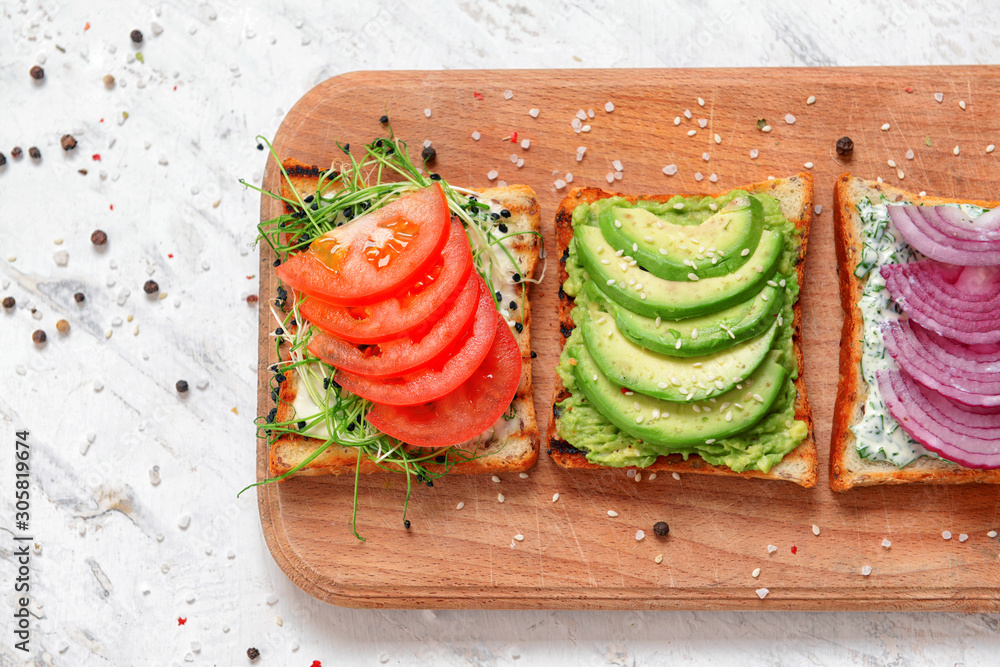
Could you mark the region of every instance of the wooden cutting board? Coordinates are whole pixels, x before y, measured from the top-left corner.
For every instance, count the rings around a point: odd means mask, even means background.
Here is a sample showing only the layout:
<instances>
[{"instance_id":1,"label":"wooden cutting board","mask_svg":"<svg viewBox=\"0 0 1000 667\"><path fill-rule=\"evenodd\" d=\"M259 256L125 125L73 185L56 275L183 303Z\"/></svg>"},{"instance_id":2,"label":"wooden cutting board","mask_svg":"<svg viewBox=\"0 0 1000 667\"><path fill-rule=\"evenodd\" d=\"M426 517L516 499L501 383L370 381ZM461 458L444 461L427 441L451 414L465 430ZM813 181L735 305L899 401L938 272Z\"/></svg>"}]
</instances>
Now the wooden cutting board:
<instances>
[{"instance_id":1,"label":"wooden cutting board","mask_svg":"<svg viewBox=\"0 0 1000 667\"><path fill-rule=\"evenodd\" d=\"M593 185L630 193L708 192L811 168L822 213L814 217L801 296L806 379L821 457L820 482L811 490L785 483L663 474L637 483L622 470L571 473L555 467L543 449L529 479L448 476L429 488L417 486L409 505L410 531L401 525L405 480L393 474L361 479L357 528L368 540L360 543L349 530L353 478L301 478L258 488L261 525L274 558L290 579L311 595L342 606L398 608L855 609L1000 611L1000 542L986 533L1000 527L1000 487L864 487L839 496L829 489L827 468L842 315L838 299L831 216L833 180L844 171L930 193L998 199L1000 153L986 154L986 145L1000 141L1000 67L938 68L362 72L335 77L310 90L287 115L274 141L277 155L327 167L337 155L335 139L359 148L382 132L377 118L387 112L395 130L417 154L426 138L437 148L437 170L450 182L476 188L491 185L486 173L497 169L501 181L530 184L538 193L546 244L554 249L553 216L560 198L571 186ZM559 343L556 321L557 258L550 256L545 281L532 288L535 404L542 435L547 427ZM273 360L266 303L274 297L273 254L261 245L260 414L270 409L265 370ZM589 132L576 133L570 123L578 110L594 110ZM834 142L845 134L855 140L853 159L837 158ZM257 477L266 478L266 444L258 440ZM279 188L274 160L268 161L264 187ZM671 525L668 538L653 536L652 525L661 519ZM263 198L262 220L279 214L277 203ZM624 176L610 187L605 179L618 159ZM572 185L558 192L553 183L573 173ZM528 150L508 141L511 133L531 142ZM755 126L762 117L774 128L766 134ZM679 168L672 178L660 170L670 163ZM509 160L512 153L525 158L520 170ZM574 158L580 145L588 147L582 162ZM766 587L770 593L762 601L754 591Z\"/></svg>"}]
</instances>

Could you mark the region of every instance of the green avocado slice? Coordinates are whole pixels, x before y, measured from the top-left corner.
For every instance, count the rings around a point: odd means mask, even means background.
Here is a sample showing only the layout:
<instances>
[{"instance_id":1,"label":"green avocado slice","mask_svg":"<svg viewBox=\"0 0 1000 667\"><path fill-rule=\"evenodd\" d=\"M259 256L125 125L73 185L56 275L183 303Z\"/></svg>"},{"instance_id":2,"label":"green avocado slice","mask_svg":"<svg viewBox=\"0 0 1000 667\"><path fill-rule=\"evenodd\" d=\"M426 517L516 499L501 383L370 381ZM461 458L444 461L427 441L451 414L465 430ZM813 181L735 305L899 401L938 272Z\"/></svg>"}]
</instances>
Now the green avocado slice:
<instances>
[{"instance_id":1,"label":"green avocado slice","mask_svg":"<svg viewBox=\"0 0 1000 667\"><path fill-rule=\"evenodd\" d=\"M699 401L726 392L749 376L763 361L768 354L778 329L777 321L772 317L771 327L764 333L710 355L686 358L663 355L643 348L621 334L613 316L601 308L599 303L589 302L573 310L574 321L581 327L586 348L603 374L616 385L650 396L673 402L686 402Z\"/></svg>"},{"instance_id":2,"label":"green avocado slice","mask_svg":"<svg viewBox=\"0 0 1000 667\"><path fill-rule=\"evenodd\" d=\"M783 233L764 230L756 249L742 266L734 272L723 276L700 279L693 275L684 280L672 281L659 278L633 264L634 260L626 255L618 256L597 227L581 226L575 229L573 241L580 262L599 288L614 301L632 311L645 316L672 319L684 319L717 311L745 300L758 292L772 278L784 248Z\"/></svg>"},{"instance_id":3,"label":"green avocado slice","mask_svg":"<svg viewBox=\"0 0 1000 667\"><path fill-rule=\"evenodd\" d=\"M690 272L701 278L725 275L734 271L744 264L757 246L763 232L763 208L760 201L748 194L731 200L720 210L696 226L677 224L666 220L646 209L638 207L615 207L602 210L599 216L599 224L605 240L613 247L636 259L639 265L657 277L667 280L687 280Z\"/></svg>"},{"instance_id":4,"label":"green avocado slice","mask_svg":"<svg viewBox=\"0 0 1000 667\"><path fill-rule=\"evenodd\" d=\"M583 344L565 348L575 361L574 374L579 387L588 401L616 427L663 454L671 454L671 448L702 444L712 444L715 440L731 436L746 430L764 418L780 395L787 372L780 362L781 352L772 351L752 375L742 384L706 402L692 403L674 403L637 393L627 395L604 375Z\"/></svg>"},{"instance_id":5,"label":"green avocado slice","mask_svg":"<svg viewBox=\"0 0 1000 667\"><path fill-rule=\"evenodd\" d=\"M584 293L588 299L600 302L605 310L612 312L621 334L638 345L658 353L678 357L690 357L710 354L763 333L775 320L780 312L785 296L782 277L776 274L763 289L751 298L717 312L682 320L660 320L635 313L617 304L604 295L592 280L585 282ZM678 339L682 345L677 346Z\"/></svg>"}]
</instances>

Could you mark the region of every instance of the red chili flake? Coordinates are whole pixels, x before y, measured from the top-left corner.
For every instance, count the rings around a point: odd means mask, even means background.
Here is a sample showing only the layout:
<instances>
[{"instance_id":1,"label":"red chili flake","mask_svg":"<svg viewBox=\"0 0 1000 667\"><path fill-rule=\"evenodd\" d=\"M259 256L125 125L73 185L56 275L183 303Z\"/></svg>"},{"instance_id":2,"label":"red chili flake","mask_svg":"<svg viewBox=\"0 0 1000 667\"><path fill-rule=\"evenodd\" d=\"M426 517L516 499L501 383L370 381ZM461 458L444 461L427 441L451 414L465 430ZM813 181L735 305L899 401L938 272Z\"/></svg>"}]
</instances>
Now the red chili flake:
<instances>
[{"instance_id":1,"label":"red chili flake","mask_svg":"<svg viewBox=\"0 0 1000 667\"><path fill-rule=\"evenodd\" d=\"M625 387L621 387L620 390L622 394L626 394L627 390Z\"/></svg>"},{"instance_id":2,"label":"red chili flake","mask_svg":"<svg viewBox=\"0 0 1000 667\"><path fill-rule=\"evenodd\" d=\"M103 123L104 122L104 118L101 118L99 121L99 123Z\"/></svg>"},{"instance_id":3,"label":"red chili flake","mask_svg":"<svg viewBox=\"0 0 1000 667\"><path fill-rule=\"evenodd\" d=\"M168 258L172 258L175 256L171 253L169 253L168 256Z\"/></svg>"},{"instance_id":4,"label":"red chili flake","mask_svg":"<svg viewBox=\"0 0 1000 667\"><path fill-rule=\"evenodd\" d=\"M248 275L247 274L246 279L251 280L254 278L255 278L255 274L253 275Z\"/></svg>"},{"instance_id":5,"label":"red chili flake","mask_svg":"<svg viewBox=\"0 0 1000 667\"><path fill-rule=\"evenodd\" d=\"M481 100L485 98L484 97L481 93L478 92L474 92L473 94L475 99Z\"/></svg>"},{"instance_id":6,"label":"red chili flake","mask_svg":"<svg viewBox=\"0 0 1000 667\"><path fill-rule=\"evenodd\" d=\"M796 546L792 546L791 548L791 552L792 554L796 554L797 552L797 548Z\"/></svg>"},{"instance_id":7,"label":"red chili flake","mask_svg":"<svg viewBox=\"0 0 1000 667\"><path fill-rule=\"evenodd\" d=\"M92 160L95 161L100 161L101 159L101 155L98 153L92 155Z\"/></svg>"},{"instance_id":8,"label":"red chili flake","mask_svg":"<svg viewBox=\"0 0 1000 667\"><path fill-rule=\"evenodd\" d=\"M513 131L510 136L510 142L513 143L517 143L517 132Z\"/></svg>"},{"instance_id":9,"label":"red chili flake","mask_svg":"<svg viewBox=\"0 0 1000 667\"><path fill-rule=\"evenodd\" d=\"M86 22L84 27L84 31L85 31L89 30L91 26L90 22Z\"/></svg>"},{"instance_id":10,"label":"red chili flake","mask_svg":"<svg viewBox=\"0 0 1000 667\"><path fill-rule=\"evenodd\" d=\"M178 626L182 626L186 624L187 620L187 618L182 617L178 617L177 621L178 625Z\"/></svg>"},{"instance_id":11,"label":"red chili flake","mask_svg":"<svg viewBox=\"0 0 1000 667\"><path fill-rule=\"evenodd\" d=\"M310 667L322 667L322 665L320 661L315 659Z\"/></svg>"},{"instance_id":12,"label":"red chili flake","mask_svg":"<svg viewBox=\"0 0 1000 667\"><path fill-rule=\"evenodd\" d=\"M905 92L910 93L914 92L913 91L913 88L909 86L908 85L905 89Z\"/></svg>"},{"instance_id":13,"label":"red chili flake","mask_svg":"<svg viewBox=\"0 0 1000 667\"><path fill-rule=\"evenodd\" d=\"M177 86L175 86L177 85L173 86L173 90L175 91L177 90Z\"/></svg>"},{"instance_id":14,"label":"red chili flake","mask_svg":"<svg viewBox=\"0 0 1000 667\"><path fill-rule=\"evenodd\" d=\"M114 210L114 206L112 203L110 206L110 210L112 211Z\"/></svg>"}]
</instances>

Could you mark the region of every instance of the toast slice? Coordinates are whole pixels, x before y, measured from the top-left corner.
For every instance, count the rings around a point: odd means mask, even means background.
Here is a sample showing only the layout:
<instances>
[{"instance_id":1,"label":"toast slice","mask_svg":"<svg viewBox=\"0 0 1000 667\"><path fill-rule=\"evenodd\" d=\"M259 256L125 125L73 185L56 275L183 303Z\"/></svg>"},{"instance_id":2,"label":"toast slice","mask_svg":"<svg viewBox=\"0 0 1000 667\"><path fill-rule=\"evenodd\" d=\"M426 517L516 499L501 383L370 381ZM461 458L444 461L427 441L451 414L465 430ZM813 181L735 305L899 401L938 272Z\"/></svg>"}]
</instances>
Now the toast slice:
<instances>
[{"instance_id":1,"label":"toast slice","mask_svg":"<svg viewBox=\"0 0 1000 667\"><path fill-rule=\"evenodd\" d=\"M530 307L526 292L528 283L522 282L513 287L523 310L524 326L521 333L511 329L522 353L522 377L512 404L514 416L507 423L502 433L487 432L488 436L462 447L478 456L475 460L454 464L449 472L463 474L482 474L523 471L533 466L537 459L539 447L539 434L534 412L531 364ZM540 231L540 210L534 191L528 186L514 185L506 187L478 190L481 201L494 202L512 214L505 222L510 232ZM272 476L284 475L305 460L323 441L298 435L284 434L269 446L269 469ZM358 462L356 449L332 445L293 475L354 474ZM533 276L539 257L540 239L535 233L513 237L509 248L523 276ZM295 188L304 196L315 192L321 170L289 159L283 163ZM292 405L299 388L295 372L289 370L279 392L276 421L292 420L294 412ZM372 473L385 471L369 459L362 458L360 473ZM283 180L281 195L290 199L291 185ZM429 465L430 470L444 466Z\"/></svg>"},{"instance_id":2,"label":"toast slice","mask_svg":"<svg viewBox=\"0 0 1000 667\"><path fill-rule=\"evenodd\" d=\"M680 454L659 457L654 463L643 470L694 473L721 476L756 478L790 481L809 488L816 484L818 472L818 455L814 437L813 420L806 393L800 330L801 310L798 303L794 306L793 343L799 367L799 374L796 384L795 418L808 423L809 432L805 440L766 473L755 471L736 472L725 466L712 465L694 454L686 462ZM806 172L788 178L769 180L736 188L753 194L760 193L771 195L780 202L782 213L801 233L801 243L796 267L799 283L803 281L804 261L812 212L813 190L812 176ZM573 236L572 214L577 205L619 195L631 202L639 200L666 201L675 195L628 196L620 195L595 188L575 188L561 203L556 215L557 246L560 253L559 276L561 286L568 276L565 266L569 244ZM604 467L587 461L584 453L558 437L557 428L559 419L554 412L548 431L549 453L559 466L572 469L600 469ZM563 345L574 325L570 315L575 300L560 289L559 319ZM569 395L557 375L553 407ZM712 195L725 195L726 191Z\"/></svg>"},{"instance_id":3,"label":"toast slice","mask_svg":"<svg viewBox=\"0 0 1000 667\"><path fill-rule=\"evenodd\" d=\"M867 277L858 279L853 273L862 247L861 238L862 222L855 205L867 196L874 204L883 196L890 201L906 200L915 204L932 205L951 203L967 203L989 208L1000 206L998 201L964 200L915 194L886 184L855 177L845 172L836 181L834 193L834 227L841 303L844 315L841 343L839 384L833 422L830 458L830 484L835 491L844 491L853 487L884 484L922 483L927 484L1000 483L1000 470L973 469L929 457L922 457L901 468L888 461L874 461L862 458L856 450L856 437L850 428L861 419L868 394L868 386L860 371L863 318L858 305Z\"/></svg>"}]
</instances>

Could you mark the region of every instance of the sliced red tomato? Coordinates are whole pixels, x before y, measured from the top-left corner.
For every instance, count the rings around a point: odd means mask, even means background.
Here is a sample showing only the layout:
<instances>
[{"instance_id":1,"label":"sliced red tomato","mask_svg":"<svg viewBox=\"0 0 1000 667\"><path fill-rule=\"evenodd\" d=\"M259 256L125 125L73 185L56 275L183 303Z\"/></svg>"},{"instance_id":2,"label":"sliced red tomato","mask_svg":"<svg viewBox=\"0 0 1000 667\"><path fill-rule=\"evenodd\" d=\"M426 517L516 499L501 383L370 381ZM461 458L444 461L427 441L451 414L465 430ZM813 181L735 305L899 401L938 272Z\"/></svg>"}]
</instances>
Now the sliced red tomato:
<instances>
[{"instance_id":1,"label":"sliced red tomato","mask_svg":"<svg viewBox=\"0 0 1000 667\"><path fill-rule=\"evenodd\" d=\"M462 443L483 433L505 413L516 393L522 370L522 362L519 348L505 321L498 317L496 334L490 350L483 362L468 379L457 388L439 399L419 405L406 406L374 405L367 417L369 423L389 435L413 446L440 448Z\"/></svg>"},{"instance_id":2,"label":"sliced red tomato","mask_svg":"<svg viewBox=\"0 0 1000 667\"><path fill-rule=\"evenodd\" d=\"M299 310L302 316L326 332L347 341L365 344L371 344L408 336L415 338L422 338L456 301L472 269L472 255L468 239L461 223L456 220L451 223L449 239L438 259L422 276L415 279L405 293L368 305L351 307L335 306L315 298L308 298L300 303Z\"/></svg>"},{"instance_id":3,"label":"sliced red tomato","mask_svg":"<svg viewBox=\"0 0 1000 667\"><path fill-rule=\"evenodd\" d=\"M341 370L372 378L383 378L397 376L420 368L426 365L456 342L456 337L466 329L477 309L480 291L487 288L477 273L472 272L453 305L423 338L416 340L406 337L366 345L348 342L317 329L308 345L308 349L319 358Z\"/></svg>"},{"instance_id":4,"label":"sliced red tomato","mask_svg":"<svg viewBox=\"0 0 1000 667\"><path fill-rule=\"evenodd\" d=\"M406 196L341 226L313 240L308 249L295 255L278 267L277 274L282 281L293 289L333 304L348 306L368 304L382 300L405 289L422 275L436 260L449 237L450 217L447 202L439 183Z\"/></svg>"},{"instance_id":5,"label":"sliced red tomato","mask_svg":"<svg viewBox=\"0 0 1000 667\"><path fill-rule=\"evenodd\" d=\"M348 372L338 371L334 377L345 389L374 402L392 405L413 405L434 400L452 391L473 374L487 356L496 334L498 315L491 296L486 290L481 290L476 312L470 326L457 337L459 344L420 369L398 377L381 379L368 378Z\"/></svg>"}]
</instances>

